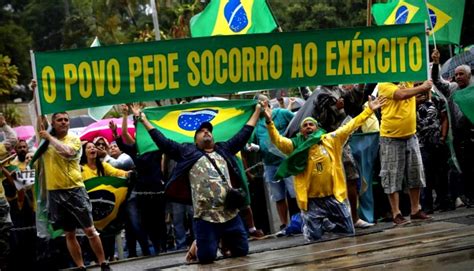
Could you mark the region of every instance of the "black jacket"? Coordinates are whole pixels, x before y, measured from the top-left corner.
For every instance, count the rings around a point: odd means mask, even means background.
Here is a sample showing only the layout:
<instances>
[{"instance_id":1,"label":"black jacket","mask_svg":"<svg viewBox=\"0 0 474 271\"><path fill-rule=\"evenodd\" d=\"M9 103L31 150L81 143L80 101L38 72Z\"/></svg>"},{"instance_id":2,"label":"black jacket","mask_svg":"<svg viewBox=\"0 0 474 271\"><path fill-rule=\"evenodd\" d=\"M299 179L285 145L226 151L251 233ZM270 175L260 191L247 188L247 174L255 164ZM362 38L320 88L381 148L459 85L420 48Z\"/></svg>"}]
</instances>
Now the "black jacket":
<instances>
[{"instance_id":1,"label":"black jacket","mask_svg":"<svg viewBox=\"0 0 474 271\"><path fill-rule=\"evenodd\" d=\"M189 172L193 165L204 155L202 150L198 149L195 144L187 143L181 144L167 138L160 132L156 129L151 129L149 133L151 137L161 151L177 162L177 164L172 173L170 178L165 187L165 194L169 200L187 204L192 204L191 192L189 180ZM229 171L230 179L233 188L240 188L242 185L242 177L235 159L235 154L244 148L250 137L254 128L253 126L245 125L240 132L239 132L226 142L219 142L215 144L214 150L226 160Z\"/></svg>"}]
</instances>

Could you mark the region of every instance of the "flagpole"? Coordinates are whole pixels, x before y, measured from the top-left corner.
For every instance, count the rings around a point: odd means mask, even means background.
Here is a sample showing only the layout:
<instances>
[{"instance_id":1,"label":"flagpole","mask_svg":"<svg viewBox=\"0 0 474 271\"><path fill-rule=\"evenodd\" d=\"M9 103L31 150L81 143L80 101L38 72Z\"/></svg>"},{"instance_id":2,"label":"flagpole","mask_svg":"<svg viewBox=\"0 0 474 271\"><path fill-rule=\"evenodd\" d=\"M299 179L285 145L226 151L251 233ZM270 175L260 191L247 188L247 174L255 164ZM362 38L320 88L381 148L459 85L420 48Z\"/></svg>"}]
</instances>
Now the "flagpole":
<instances>
[{"instance_id":1,"label":"flagpole","mask_svg":"<svg viewBox=\"0 0 474 271\"><path fill-rule=\"evenodd\" d=\"M429 24L431 29L431 31L433 31L432 35L433 35L434 50L435 49L437 49L436 41L435 36L434 28L432 23L430 14L428 6L428 0L425 0L425 5L428 17Z\"/></svg>"},{"instance_id":2,"label":"flagpole","mask_svg":"<svg viewBox=\"0 0 474 271\"><path fill-rule=\"evenodd\" d=\"M278 32L283 32L283 31L275 15L274 14L270 4L267 0L265 0L266 3L269 9L270 13L272 16L277 25Z\"/></svg>"},{"instance_id":3,"label":"flagpole","mask_svg":"<svg viewBox=\"0 0 474 271\"><path fill-rule=\"evenodd\" d=\"M367 0L367 26L371 26L372 19L371 12L372 0Z\"/></svg>"},{"instance_id":4,"label":"flagpole","mask_svg":"<svg viewBox=\"0 0 474 271\"><path fill-rule=\"evenodd\" d=\"M160 34L158 17L155 0L150 0L150 4L152 9L152 15L154 28L155 36L155 40L159 41L161 39Z\"/></svg>"}]
</instances>

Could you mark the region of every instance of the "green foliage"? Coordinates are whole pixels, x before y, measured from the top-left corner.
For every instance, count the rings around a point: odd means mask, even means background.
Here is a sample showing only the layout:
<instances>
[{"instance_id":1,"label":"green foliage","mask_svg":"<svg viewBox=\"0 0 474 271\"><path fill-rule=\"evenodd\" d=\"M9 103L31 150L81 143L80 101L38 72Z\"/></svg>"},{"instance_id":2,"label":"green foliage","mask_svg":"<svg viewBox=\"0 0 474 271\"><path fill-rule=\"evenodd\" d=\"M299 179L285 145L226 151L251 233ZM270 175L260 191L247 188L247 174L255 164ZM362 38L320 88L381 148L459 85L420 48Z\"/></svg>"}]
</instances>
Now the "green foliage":
<instances>
[{"instance_id":1,"label":"green foliage","mask_svg":"<svg viewBox=\"0 0 474 271\"><path fill-rule=\"evenodd\" d=\"M7 123L12 127L14 127L22 125L22 111L21 113L18 106L6 105L3 108L3 114L5 117L6 123Z\"/></svg>"},{"instance_id":2,"label":"green foliage","mask_svg":"<svg viewBox=\"0 0 474 271\"><path fill-rule=\"evenodd\" d=\"M0 97L4 98L3 97L10 94L11 89L17 84L17 79L19 75L18 68L14 65L10 65L11 61L10 57L6 56L4 56L0 54Z\"/></svg>"},{"instance_id":3,"label":"green foliage","mask_svg":"<svg viewBox=\"0 0 474 271\"><path fill-rule=\"evenodd\" d=\"M0 28L0 37L2 37L0 43L0 51L3 55L7 55L11 58L11 62L18 67L18 72L20 73L18 78L19 82L25 84L31 80L31 66L29 62L29 49L31 49L32 42L31 38L24 28L21 27L12 23L7 23Z\"/></svg>"}]
</instances>

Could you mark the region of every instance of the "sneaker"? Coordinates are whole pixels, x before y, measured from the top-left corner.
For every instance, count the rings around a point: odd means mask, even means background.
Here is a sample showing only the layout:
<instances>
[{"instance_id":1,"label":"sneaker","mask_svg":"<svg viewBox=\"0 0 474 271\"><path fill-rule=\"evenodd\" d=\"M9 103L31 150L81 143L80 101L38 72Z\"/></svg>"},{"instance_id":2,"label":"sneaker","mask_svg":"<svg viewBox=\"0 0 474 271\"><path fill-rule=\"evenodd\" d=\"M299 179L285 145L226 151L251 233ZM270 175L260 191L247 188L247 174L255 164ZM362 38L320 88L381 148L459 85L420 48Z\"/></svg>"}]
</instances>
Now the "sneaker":
<instances>
[{"instance_id":1,"label":"sneaker","mask_svg":"<svg viewBox=\"0 0 474 271\"><path fill-rule=\"evenodd\" d=\"M455 201L455 207L457 208L465 206L463 201L458 197L457 197Z\"/></svg>"},{"instance_id":2,"label":"sneaker","mask_svg":"<svg viewBox=\"0 0 474 271\"><path fill-rule=\"evenodd\" d=\"M101 271L108 271L112 270L109 263L108 262L104 262L100 265Z\"/></svg>"},{"instance_id":3,"label":"sneaker","mask_svg":"<svg viewBox=\"0 0 474 271\"><path fill-rule=\"evenodd\" d=\"M287 228L286 224L282 224L280 227L280 231L275 234L276 237L281 237L286 236L286 228Z\"/></svg>"},{"instance_id":4,"label":"sneaker","mask_svg":"<svg viewBox=\"0 0 474 271\"><path fill-rule=\"evenodd\" d=\"M415 220L427 220L432 219L432 217L427 215L426 213L421 210L420 209L417 213L413 214L410 215L410 219Z\"/></svg>"},{"instance_id":5,"label":"sneaker","mask_svg":"<svg viewBox=\"0 0 474 271\"><path fill-rule=\"evenodd\" d=\"M249 239L251 240L258 239L256 240L260 239L265 236L265 235L262 230L258 229L252 232L249 232Z\"/></svg>"},{"instance_id":6,"label":"sneaker","mask_svg":"<svg viewBox=\"0 0 474 271\"><path fill-rule=\"evenodd\" d=\"M359 220L355 223L354 222L354 227L357 228L365 229L371 227L375 225L374 223L370 223L361 219L357 219Z\"/></svg>"},{"instance_id":7,"label":"sneaker","mask_svg":"<svg viewBox=\"0 0 474 271\"><path fill-rule=\"evenodd\" d=\"M393 223L395 226L399 226L404 225L410 223L410 221L404 218L401 214L397 214L395 218L393 218Z\"/></svg>"}]
</instances>

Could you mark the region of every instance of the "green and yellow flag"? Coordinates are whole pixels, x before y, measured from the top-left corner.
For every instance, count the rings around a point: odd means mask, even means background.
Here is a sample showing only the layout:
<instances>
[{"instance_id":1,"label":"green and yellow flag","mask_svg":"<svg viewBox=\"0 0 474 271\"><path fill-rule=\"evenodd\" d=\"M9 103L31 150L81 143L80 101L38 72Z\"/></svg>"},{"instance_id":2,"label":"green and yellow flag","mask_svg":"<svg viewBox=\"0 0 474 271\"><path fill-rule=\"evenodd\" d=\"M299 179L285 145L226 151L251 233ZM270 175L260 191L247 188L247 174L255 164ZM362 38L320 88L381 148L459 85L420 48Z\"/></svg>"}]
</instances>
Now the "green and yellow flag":
<instances>
[{"instance_id":1,"label":"green and yellow flag","mask_svg":"<svg viewBox=\"0 0 474 271\"><path fill-rule=\"evenodd\" d=\"M433 29L430 35L430 42L433 42L433 35L435 35L436 44L459 44L464 12L465 0L456 0L452 1L440 0L430 0L426 2L429 11L429 15Z\"/></svg>"},{"instance_id":2,"label":"green and yellow flag","mask_svg":"<svg viewBox=\"0 0 474 271\"><path fill-rule=\"evenodd\" d=\"M222 141L226 141L236 134L245 124L253 113L256 101L252 100L231 100L227 101L221 101L192 103L151 108L143 110L152 125L154 126L168 138L180 143L194 142L194 138L195 130L199 127L202 122L210 122L213 126L213 134L215 142ZM139 153L143 153L158 150L156 145L151 138L143 125L139 123L136 128L137 140Z\"/></svg>"},{"instance_id":3,"label":"green and yellow flag","mask_svg":"<svg viewBox=\"0 0 474 271\"><path fill-rule=\"evenodd\" d=\"M372 5L372 14L378 26L379 25L391 25L396 24L419 23L424 23L428 18L427 14L427 10L425 5L424 0L397 0L382 4L380 3Z\"/></svg>"},{"instance_id":4,"label":"green and yellow flag","mask_svg":"<svg viewBox=\"0 0 474 271\"><path fill-rule=\"evenodd\" d=\"M470 87L455 92L453 98L456 103L459 107L463 114L469 119L472 124L474 124L474 86L470 86Z\"/></svg>"},{"instance_id":5,"label":"green and yellow flag","mask_svg":"<svg viewBox=\"0 0 474 271\"><path fill-rule=\"evenodd\" d=\"M201 37L219 35L236 35L243 34L268 33L274 30L277 26L272 14L265 0L212 0L204 10L200 13L191 18L190 27L192 37Z\"/></svg>"},{"instance_id":6,"label":"green and yellow flag","mask_svg":"<svg viewBox=\"0 0 474 271\"><path fill-rule=\"evenodd\" d=\"M406 24L409 23L422 23L427 22L428 26L432 26L433 28L430 34L430 43L445 44L459 44L464 11L465 0L445 1L447 0L397 0L382 4L374 4L372 8L372 14L374 17L377 25Z\"/></svg>"},{"instance_id":7,"label":"green and yellow flag","mask_svg":"<svg viewBox=\"0 0 474 271\"><path fill-rule=\"evenodd\" d=\"M84 182L87 191L92 205L92 213L95 227L102 231L114 221L119 215L121 204L125 201L128 189L127 183L127 179L109 176L102 176L89 179Z\"/></svg>"}]
</instances>

